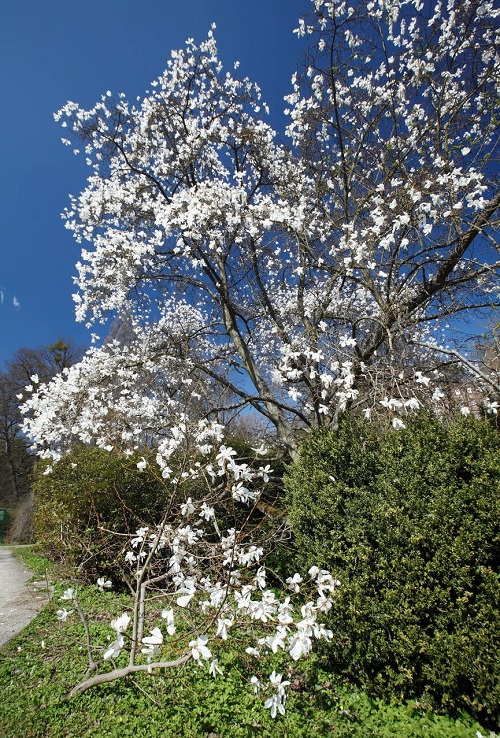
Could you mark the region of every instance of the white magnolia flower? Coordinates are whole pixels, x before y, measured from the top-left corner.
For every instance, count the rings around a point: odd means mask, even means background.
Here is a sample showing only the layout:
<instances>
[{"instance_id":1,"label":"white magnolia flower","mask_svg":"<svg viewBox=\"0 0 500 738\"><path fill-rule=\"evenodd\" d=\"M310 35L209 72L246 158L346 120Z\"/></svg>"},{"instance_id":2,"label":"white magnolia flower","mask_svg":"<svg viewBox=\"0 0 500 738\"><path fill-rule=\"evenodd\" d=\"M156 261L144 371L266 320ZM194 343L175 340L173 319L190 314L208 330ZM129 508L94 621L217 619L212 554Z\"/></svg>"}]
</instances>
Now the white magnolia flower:
<instances>
[{"instance_id":1,"label":"white magnolia flower","mask_svg":"<svg viewBox=\"0 0 500 738\"><path fill-rule=\"evenodd\" d=\"M228 636L228 629L230 629L233 624L233 619L229 618L218 618L218 626L216 634L216 637L220 635L223 640L227 640Z\"/></svg>"},{"instance_id":2,"label":"white magnolia flower","mask_svg":"<svg viewBox=\"0 0 500 738\"><path fill-rule=\"evenodd\" d=\"M290 681L282 681L282 675L273 671L270 677L271 684L276 690L276 694L272 695L264 704L264 707L270 709L272 718L275 718L278 712L281 714L285 714L285 705L286 699L285 686L289 685Z\"/></svg>"},{"instance_id":3,"label":"white magnolia flower","mask_svg":"<svg viewBox=\"0 0 500 738\"><path fill-rule=\"evenodd\" d=\"M189 643L193 659L199 661L200 659L209 660L212 656L211 652L207 647L208 640L207 636L203 635L197 638Z\"/></svg>"},{"instance_id":4,"label":"white magnolia flower","mask_svg":"<svg viewBox=\"0 0 500 738\"><path fill-rule=\"evenodd\" d=\"M115 659L123 648L124 646L124 638L122 634L118 633L116 640L112 642L108 648L103 655L103 659L105 660Z\"/></svg>"},{"instance_id":5,"label":"white magnolia flower","mask_svg":"<svg viewBox=\"0 0 500 738\"><path fill-rule=\"evenodd\" d=\"M224 466L228 462L230 462L233 457L237 455L236 451L230 447L226 447L225 445L221 445L218 454L216 455L216 459L220 466Z\"/></svg>"},{"instance_id":6,"label":"white magnolia flower","mask_svg":"<svg viewBox=\"0 0 500 738\"><path fill-rule=\"evenodd\" d=\"M254 581L255 586L262 590L266 587L266 572L265 568L261 566L257 571L253 581Z\"/></svg>"},{"instance_id":7,"label":"white magnolia flower","mask_svg":"<svg viewBox=\"0 0 500 738\"><path fill-rule=\"evenodd\" d=\"M222 674L223 673L219 666L219 664L218 659L213 659L210 665L209 670L210 675L211 675L215 678L217 673Z\"/></svg>"},{"instance_id":8,"label":"white magnolia flower","mask_svg":"<svg viewBox=\"0 0 500 738\"><path fill-rule=\"evenodd\" d=\"M267 449L263 442L258 448L256 448L252 447L252 449L256 454L257 455L263 455L263 456L267 454Z\"/></svg>"},{"instance_id":9,"label":"white magnolia flower","mask_svg":"<svg viewBox=\"0 0 500 738\"><path fill-rule=\"evenodd\" d=\"M246 653L256 658L260 658L260 652L258 649L251 647L247 647L245 650Z\"/></svg>"},{"instance_id":10,"label":"white magnolia flower","mask_svg":"<svg viewBox=\"0 0 500 738\"><path fill-rule=\"evenodd\" d=\"M278 626L277 630L271 635L266 638L259 640L259 643L266 645L273 653L277 653L279 648L285 650L285 643L284 639L288 631L288 627Z\"/></svg>"},{"instance_id":11,"label":"white magnolia flower","mask_svg":"<svg viewBox=\"0 0 500 738\"><path fill-rule=\"evenodd\" d=\"M284 688L290 684L290 681L287 680L283 681L282 678L282 674L277 674L274 669L270 676L270 681L272 685L276 688L278 692L284 692Z\"/></svg>"},{"instance_id":12,"label":"white magnolia flower","mask_svg":"<svg viewBox=\"0 0 500 738\"><path fill-rule=\"evenodd\" d=\"M259 467L259 473L261 474L263 481L267 483L269 480L269 476L273 471L269 464L264 467Z\"/></svg>"},{"instance_id":13,"label":"white magnolia flower","mask_svg":"<svg viewBox=\"0 0 500 738\"><path fill-rule=\"evenodd\" d=\"M163 609L161 614L163 619L165 619L167 624L167 633L170 635L174 635L176 631L174 620L174 613L172 609L167 610Z\"/></svg>"},{"instance_id":14,"label":"white magnolia flower","mask_svg":"<svg viewBox=\"0 0 500 738\"><path fill-rule=\"evenodd\" d=\"M300 591L300 585L303 581L302 577L296 572L292 577L287 577L286 582L287 586L292 592L297 593Z\"/></svg>"},{"instance_id":15,"label":"white magnolia flower","mask_svg":"<svg viewBox=\"0 0 500 738\"><path fill-rule=\"evenodd\" d=\"M142 643L152 646L157 646L162 645L163 641L163 636L161 630L157 627L150 631L151 636L143 637L142 639Z\"/></svg>"},{"instance_id":16,"label":"white magnolia flower","mask_svg":"<svg viewBox=\"0 0 500 738\"><path fill-rule=\"evenodd\" d=\"M307 633L305 629L300 629L291 639L289 649L288 649L292 659L296 661L310 652L312 647L312 642L310 637Z\"/></svg>"},{"instance_id":17,"label":"white magnolia flower","mask_svg":"<svg viewBox=\"0 0 500 738\"><path fill-rule=\"evenodd\" d=\"M445 396L444 392L439 388L436 388L433 393L431 398L433 402L437 402L444 398Z\"/></svg>"},{"instance_id":18,"label":"white magnolia flower","mask_svg":"<svg viewBox=\"0 0 500 738\"><path fill-rule=\"evenodd\" d=\"M149 530L149 528L148 527L144 527L139 529L136 531L136 535L137 536L132 539L131 538L131 543L132 547L136 547L143 542Z\"/></svg>"},{"instance_id":19,"label":"white magnolia flower","mask_svg":"<svg viewBox=\"0 0 500 738\"><path fill-rule=\"evenodd\" d=\"M177 605L181 607L186 608L189 604L196 592L194 581L192 578L185 579L184 586L177 590L177 594L180 594L181 596L177 598Z\"/></svg>"},{"instance_id":20,"label":"white magnolia flower","mask_svg":"<svg viewBox=\"0 0 500 738\"><path fill-rule=\"evenodd\" d=\"M380 401L380 404L384 407L391 410L395 410L402 407L403 406L403 402L395 398L389 398L385 397L384 400Z\"/></svg>"},{"instance_id":21,"label":"white magnolia flower","mask_svg":"<svg viewBox=\"0 0 500 738\"><path fill-rule=\"evenodd\" d=\"M101 577L97 579L97 585L100 591L102 591L106 588L111 588L113 583L109 580L105 580L104 577Z\"/></svg>"},{"instance_id":22,"label":"white magnolia flower","mask_svg":"<svg viewBox=\"0 0 500 738\"><path fill-rule=\"evenodd\" d=\"M68 611L65 607L61 609L57 610L57 616L58 620L65 622L67 620L68 616L74 612L73 610Z\"/></svg>"},{"instance_id":23,"label":"white magnolia flower","mask_svg":"<svg viewBox=\"0 0 500 738\"><path fill-rule=\"evenodd\" d=\"M207 521L215 517L215 512L213 508L209 506L204 502L203 502L200 509L199 516Z\"/></svg>"},{"instance_id":24,"label":"white magnolia flower","mask_svg":"<svg viewBox=\"0 0 500 738\"><path fill-rule=\"evenodd\" d=\"M404 406L409 409L418 409L420 406L420 404L416 397L412 397L404 402Z\"/></svg>"},{"instance_id":25,"label":"white magnolia flower","mask_svg":"<svg viewBox=\"0 0 500 738\"><path fill-rule=\"evenodd\" d=\"M423 372L417 371L414 376L417 383L424 384L422 385L428 386L430 382L430 378L426 377L421 373Z\"/></svg>"},{"instance_id":26,"label":"white magnolia flower","mask_svg":"<svg viewBox=\"0 0 500 738\"><path fill-rule=\"evenodd\" d=\"M188 497L187 501L180 506L181 510L181 514L186 517L190 515L194 512L195 508L193 504L192 503L192 498Z\"/></svg>"},{"instance_id":27,"label":"white magnolia flower","mask_svg":"<svg viewBox=\"0 0 500 738\"><path fill-rule=\"evenodd\" d=\"M488 413L493 414L497 414L500 407L499 403L496 401L490 401L489 398L485 398L484 405Z\"/></svg>"},{"instance_id":28,"label":"white magnolia flower","mask_svg":"<svg viewBox=\"0 0 500 738\"><path fill-rule=\"evenodd\" d=\"M64 600L74 600L76 596L76 592L73 588L69 588L65 590L63 594L59 599Z\"/></svg>"},{"instance_id":29,"label":"white magnolia flower","mask_svg":"<svg viewBox=\"0 0 500 738\"><path fill-rule=\"evenodd\" d=\"M163 636L159 628L157 627L151 631L151 636L143 637L142 642L146 646L140 650L144 654L148 656L148 662L151 662L153 656L161 653L160 647L163 642Z\"/></svg>"},{"instance_id":30,"label":"white magnolia flower","mask_svg":"<svg viewBox=\"0 0 500 738\"><path fill-rule=\"evenodd\" d=\"M123 613L122 615L115 619L111 621L111 628L118 633L124 633L127 628L129 623L131 619L127 613Z\"/></svg>"},{"instance_id":31,"label":"white magnolia flower","mask_svg":"<svg viewBox=\"0 0 500 738\"><path fill-rule=\"evenodd\" d=\"M278 620L281 625L290 625L293 621L291 614L293 610L293 606L290 602L290 597L286 597L284 601L279 605L278 614Z\"/></svg>"},{"instance_id":32,"label":"white magnolia flower","mask_svg":"<svg viewBox=\"0 0 500 738\"><path fill-rule=\"evenodd\" d=\"M392 421L392 425L394 429L398 430L402 430L406 428L406 426L404 422L399 418L394 418Z\"/></svg>"}]
</instances>

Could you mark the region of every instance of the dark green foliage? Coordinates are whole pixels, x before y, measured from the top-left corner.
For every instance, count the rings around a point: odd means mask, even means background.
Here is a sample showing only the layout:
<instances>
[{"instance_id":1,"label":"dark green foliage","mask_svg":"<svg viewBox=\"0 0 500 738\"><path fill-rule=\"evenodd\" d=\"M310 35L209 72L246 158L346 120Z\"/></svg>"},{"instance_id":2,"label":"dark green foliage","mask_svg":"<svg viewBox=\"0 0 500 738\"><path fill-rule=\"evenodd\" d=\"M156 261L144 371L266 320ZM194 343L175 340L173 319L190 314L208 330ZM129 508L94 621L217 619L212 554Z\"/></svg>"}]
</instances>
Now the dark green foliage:
<instances>
[{"instance_id":1,"label":"dark green foliage","mask_svg":"<svg viewBox=\"0 0 500 738\"><path fill-rule=\"evenodd\" d=\"M148 471L139 472L136 465L137 460L96 448L84 448L75 450L56 464L52 473L44 475L44 464L38 466L34 488L36 502L35 533L39 548L43 553L72 570L78 569L78 576L95 581L96 576L109 576L115 585L123 579L123 549L126 542L114 533L133 533L139 526L157 523L166 505L164 481Z\"/></svg>"},{"instance_id":2,"label":"dark green foliage","mask_svg":"<svg viewBox=\"0 0 500 738\"><path fill-rule=\"evenodd\" d=\"M286 478L289 512L302 565L316 564L331 570L341 581L329 622L335 636L329 650L329 664L375 694L395 699L418 698L425 705L448 711L465 709L494 727L500 718L500 583L499 579L500 509L500 435L490 424L465 418L446 428L433 418L420 417L403 431L390 431L377 441L366 426L346 417L338 433L328 430L311 435Z\"/></svg>"},{"instance_id":3,"label":"dark green foliage","mask_svg":"<svg viewBox=\"0 0 500 738\"><path fill-rule=\"evenodd\" d=\"M97 575L112 578L115 585L126 580L124 565L125 534L134 533L141 526L156 526L165 514L175 521L179 513L179 505L190 497L194 500L216 498L221 495L210 490L203 479L183 478L183 473L190 468L189 455L172 456L169 461L178 482L164 481L153 456L145 471L138 471L137 462L144 457L129 457L97 448L80 447L54 464L51 474L45 474L46 464L40 463L36 471L34 487L36 509L34 526L36 539L42 552L68 569L68 573L94 582ZM284 511L276 507L282 488L282 478L273 472L267 484L259 483L261 494L255 506L251 507L235 503L230 496L220 504L215 504L217 520L221 529L245 527L247 535L257 528L277 545L280 538L278 531L284 517ZM239 460L254 468L270 466L276 468L276 459L260 456L244 440L231 438L225 441L237 451Z\"/></svg>"}]
</instances>

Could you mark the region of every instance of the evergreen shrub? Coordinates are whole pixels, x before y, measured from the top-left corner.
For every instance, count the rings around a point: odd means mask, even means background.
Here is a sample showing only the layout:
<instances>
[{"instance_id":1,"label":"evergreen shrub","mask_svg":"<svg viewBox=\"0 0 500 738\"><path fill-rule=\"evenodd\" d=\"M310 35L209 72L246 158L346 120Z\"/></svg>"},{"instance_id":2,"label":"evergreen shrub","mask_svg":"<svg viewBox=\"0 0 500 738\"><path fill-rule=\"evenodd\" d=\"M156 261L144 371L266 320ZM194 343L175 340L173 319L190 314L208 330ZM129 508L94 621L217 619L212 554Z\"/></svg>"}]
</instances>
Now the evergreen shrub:
<instances>
[{"instance_id":1,"label":"evergreen shrub","mask_svg":"<svg viewBox=\"0 0 500 738\"><path fill-rule=\"evenodd\" d=\"M335 637L327 648L330 667L378 696L399 701L413 697L425 706L452 713L464 709L493 728L499 724L500 709L500 433L486 422L464 417L447 427L429 416L420 416L404 430L389 431L377 438L367 425L345 416L338 432L326 429L312 434L303 444L298 458L286 475L287 504L301 566L316 564L330 570L341 582L328 620Z\"/></svg>"},{"instance_id":2,"label":"evergreen shrub","mask_svg":"<svg viewBox=\"0 0 500 738\"><path fill-rule=\"evenodd\" d=\"M36 507L34 525L36 539L40 552L83 579L95 582L96 576L108 576L115 585L124 581L123 551L127 540L115 534L133 534L140 526L156 524L165 506L165 486L161 477L153 475L149 468L141 472L137 468L137 459L94 448L82 448L74 450L55 464L50 474L45 474L46 464L39 463L35 475L34 490Z\"/></svg>"}]
</instances>

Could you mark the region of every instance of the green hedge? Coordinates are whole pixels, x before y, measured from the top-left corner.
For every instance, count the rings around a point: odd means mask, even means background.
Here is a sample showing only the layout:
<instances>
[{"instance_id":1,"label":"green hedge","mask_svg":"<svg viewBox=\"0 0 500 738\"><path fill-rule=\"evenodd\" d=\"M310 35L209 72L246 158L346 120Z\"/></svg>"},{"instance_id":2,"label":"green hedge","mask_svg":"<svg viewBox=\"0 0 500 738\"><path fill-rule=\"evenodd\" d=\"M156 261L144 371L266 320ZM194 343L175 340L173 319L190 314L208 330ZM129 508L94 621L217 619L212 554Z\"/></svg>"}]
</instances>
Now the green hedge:
<instances>
[{"instance_id":1,"label":"green hedge","mask_svg":"<svg viewBox=\"0 0 500 738\"><path fill-rule=\"evenodd\" d=\"M163 481L149 471L139 472L136 465L138 460L96 448L81 448L64 457L56 464L50 474L44 474L47 465L39 464L36 473L34 488L36 507L34 526L39 550L45 555L61 564L81 578L94 581L97 576L108 576L117 584L123 581L123 556L124 540L114 533L133 533L138 527L156 523L165 507L165 486Z\"/></svg>"},{"instance_id":2,"label":"green hedge","mask_svg":"<svg viewBox=\"0 0 500 738\"><path fill-rule=\"evenodd\" d=\"M500 713L500 433L489 424L467 418L446 427L433 418L421 416L404 430L389 432L377 439L366 425L345 417L338 432L330 430L315 433L306 441L295 464L291 465L285 481L288 508L301 565L318 564L331 570L341 582L329 620L335 637L328 650L330 666L378 696L394 699L416 698L427 706L451 712L464 709L492 727L498 724Z\"/></svg>"}]
</instances>

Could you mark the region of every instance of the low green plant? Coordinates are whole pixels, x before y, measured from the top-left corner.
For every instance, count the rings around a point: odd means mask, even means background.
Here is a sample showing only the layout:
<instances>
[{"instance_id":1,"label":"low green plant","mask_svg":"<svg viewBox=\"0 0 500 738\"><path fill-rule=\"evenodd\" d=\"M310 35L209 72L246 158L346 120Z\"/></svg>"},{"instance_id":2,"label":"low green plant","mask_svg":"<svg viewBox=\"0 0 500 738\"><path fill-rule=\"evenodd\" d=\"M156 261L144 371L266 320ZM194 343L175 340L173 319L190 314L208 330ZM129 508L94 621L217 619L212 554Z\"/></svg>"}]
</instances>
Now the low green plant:
<instances>
[{"instance_id":1,"label":"low green plant","mask_svg":"<svg viewBox=\"0 0 500 738\"><path fill-rule=\"evenodd\" d=\"M55 571L55 563L40 555L37 551L35 546L31 545L24 545L22 546L16 546L11 548L12 554L17 558L21 559L25 563L27 567L34 575L41 576L46 576L50 577Z\"/></svg>"},{"instance_id":2,"label":"low green plant","mask_svg":"<svg viewBox=\"0 0 500 738\"><path fill-rule=\"evenodd\" d=\"M500 719L500 557L500 434L488 423L465 418L447 427L434 418L421 416L403 430L389 432L377 439L367 425L345 417L338 432L329 429L312 435L303 445L298 460L290 469L286 478L288 508L301 565L317 564L328 569L341 581L328 622L335 636L327 650L330 667L378 696L399 702L414 697L423 705L448 712L467 710L494 728Z\"/></svg>"}]
</instances>

